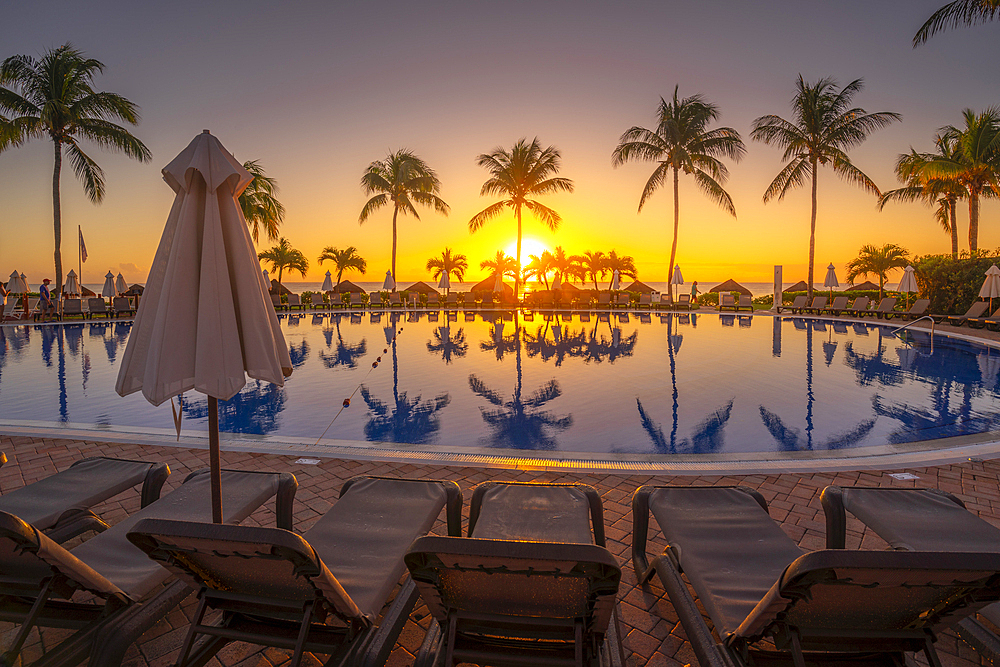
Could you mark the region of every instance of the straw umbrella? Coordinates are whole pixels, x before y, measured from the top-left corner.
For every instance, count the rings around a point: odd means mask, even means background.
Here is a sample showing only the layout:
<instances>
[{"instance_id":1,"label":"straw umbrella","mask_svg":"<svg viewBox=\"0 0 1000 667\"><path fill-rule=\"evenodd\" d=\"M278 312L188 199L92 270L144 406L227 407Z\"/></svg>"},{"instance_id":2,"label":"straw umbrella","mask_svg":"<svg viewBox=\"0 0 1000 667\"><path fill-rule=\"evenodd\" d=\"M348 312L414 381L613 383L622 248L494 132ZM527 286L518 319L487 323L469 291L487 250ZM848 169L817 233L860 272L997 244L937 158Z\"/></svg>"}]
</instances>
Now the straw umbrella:
<instances>
[{"instance_id":1,"label":"straw umbrella","mask_svg":"<svg viewBox=\"0 0 1000 667\"><path fill-rule=\"evenodd\" d=\"M684 285L684 279L680 269L679 265L675 265L673 274L670 281L670 285ZM672 297L676 302L676 293Z\"/></svg>"},{"instance_id":2,"label":"straw umbrella","mask_svg":"<svg viewBox=\"0 0 1000 667\"><path fill-rule=\"evenodd\" d=\"M990 310L992 313L992 299L996 297L1000 297L1000 269L994 263L986 272L986 278L979 293L980 298L990 298Z\"/></svg>"},{"instance_id":3,"label":"straw umbrella","mask_svg":"<svg viewBox=\"0 0 1000 667\"><path fill-rule=\"evenodd\" d=\"M835 268L833 262L828 266L828 270L824 282L824 286L830 288L830 298L832 301L832 291L833 287L839 287L839 283L835 272Z\"/></svg>"},{"instance_id":4,"label":"straw umbrella","mask_svg":"<svg viewBox=\"0 0 1000 667\"><path fill-rule=\"evenodd\" d=\"M213 521L222 523L222 514L218 419L218 399L229 400L246 384L246 375L281 386L293 367L273 309L246 223L237 199L253 178L207 129L193 140L161 173L175 196L122 361L115 391L123 397L138 391L155 406L191 388L208 395L208 404Z\"/></svg>"},{"instance_id":5,"label":"straw umbrella","mask_svg":"<svg viewBox=\"0 0 1000 667\"><path fill-rule=\"evenodd\" d=\"M914 293L918 292L918 286L915 277L915 269L911 265L904 268L904 274L896 291L906 293L906 308L909 308L908 298L910 293Z\"/></svg>"}]
</instances>

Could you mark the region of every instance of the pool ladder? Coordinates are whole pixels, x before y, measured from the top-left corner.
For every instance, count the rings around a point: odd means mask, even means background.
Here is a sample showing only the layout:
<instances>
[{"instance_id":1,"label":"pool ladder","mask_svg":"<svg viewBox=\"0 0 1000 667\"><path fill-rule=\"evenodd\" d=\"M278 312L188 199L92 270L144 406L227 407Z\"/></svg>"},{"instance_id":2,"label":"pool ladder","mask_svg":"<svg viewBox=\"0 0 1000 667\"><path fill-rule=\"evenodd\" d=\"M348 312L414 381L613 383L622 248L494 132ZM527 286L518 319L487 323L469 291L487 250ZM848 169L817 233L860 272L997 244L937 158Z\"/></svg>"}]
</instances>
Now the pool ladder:
<instances>
[{"instance_id":1,"label":"pool ladder","mask_svg":"<svg viewBox=\"0 0 1000 667\"><path fill-rule=\"evenodd\" d=\"M930 355L934 354L933 353L935 326L936 322L931 316L924 316L920 317L915 320L893 330L889 332L892 335L909 327L916 324L922 320L926 319L931 321L930 342ZM903 340L910 346L910 342Z\"/></svg>"}]
</instances>

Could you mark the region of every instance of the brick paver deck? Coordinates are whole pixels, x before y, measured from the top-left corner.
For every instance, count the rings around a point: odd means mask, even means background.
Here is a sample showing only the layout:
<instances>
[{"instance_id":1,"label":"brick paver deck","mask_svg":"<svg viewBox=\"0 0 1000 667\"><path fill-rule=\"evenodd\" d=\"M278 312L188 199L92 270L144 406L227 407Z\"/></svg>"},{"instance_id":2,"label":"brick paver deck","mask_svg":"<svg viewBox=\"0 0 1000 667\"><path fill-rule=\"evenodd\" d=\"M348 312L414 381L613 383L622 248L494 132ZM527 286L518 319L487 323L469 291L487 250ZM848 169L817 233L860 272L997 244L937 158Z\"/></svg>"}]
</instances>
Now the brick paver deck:
<instances>
[{"instance_id":1,"label":"brick paver deck","mask_svg":"<svg viewBox=\"0 0 1000 667\"><path fill-rule=\"evenodd\" d=\"M343 482L356 475L371 474L456 480L466 494L477 483L490 479L583 482L596 487L602 496L609 549L616 555L624 572L619 596L623 641L629 666L698 664L674 611L658 582L638 588L630 562L632 517L630 507L631 493L642 484L711 485L743 484L759 490L769 502L772 515L805 550L824 547L825 527L818 493L827 485L917 486L938 488L957 494L971 510L1000 527L1000 462L990 461L905 470L920 476L917 481L901 482L879 471L802 474L697 477L687 476L632 476L516 471L327 460L317 465L296 465L295 457L223 452L223 464L227 467L294 472L299 481L295 515L295 530L304 531L331 507ZM198 450L0 436L0 448L11 461L0 469L0 494L65 468L84 456L106 455L168 462L173 471L167 488L177 486L188 472L207 466L207 452ZM194 605L190 599L146 633L129 651L125 665L137 667L162 667L173 663ZM245 644L232 644L209 663L216 666L267 667L285 664L289 659L287 652ZM410 665L430 620L426 610L419 602L390 657L389 666ZM969 667L980 664L978 656L952 634L946 633L937 644L945 667ZM138 493L133 490L98 508L98 513L111 524L139 507ZM37 658L46 646L64 636L65 631L33 631L23 654L25 664ZM848 548L883 548L885 544L855 521L848 524ZM256 512L245 524L275 525L271 505ZM12 624L0 624L1 643L6 647L13 633ZM650 551L662 551L664 544L658 533L651 538ZM434 532L444 534L444 522L440 519ZM321 664L323 659L311 656L307 664Z\"/></svg>"}]
</instances>

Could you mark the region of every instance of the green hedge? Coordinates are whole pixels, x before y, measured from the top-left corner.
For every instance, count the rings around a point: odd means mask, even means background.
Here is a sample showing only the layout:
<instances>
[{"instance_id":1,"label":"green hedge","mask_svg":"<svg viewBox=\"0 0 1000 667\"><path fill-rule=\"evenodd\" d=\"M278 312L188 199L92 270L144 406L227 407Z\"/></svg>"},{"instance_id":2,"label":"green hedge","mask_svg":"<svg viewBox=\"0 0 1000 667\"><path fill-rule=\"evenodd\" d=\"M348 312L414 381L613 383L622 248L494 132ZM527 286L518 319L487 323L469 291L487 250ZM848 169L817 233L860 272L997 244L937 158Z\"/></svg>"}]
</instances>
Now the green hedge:
<instances>
[{"instance_id":1,"label":"green hedge","mask_svg":"<svg viewBox=\"0 0 1000 667\"><path fill-rule=\"evenodd\" d=\"M991 252L979 252L975 257L963 256L956 260L949 255L931 255L914 258L915 276L920 290L919 297L931 299L929 311L940 314L962 314L979 298L978 294L985 279L985 273L993 263L1000 263L1000 250Z\"/></svg>"}]
</instances>

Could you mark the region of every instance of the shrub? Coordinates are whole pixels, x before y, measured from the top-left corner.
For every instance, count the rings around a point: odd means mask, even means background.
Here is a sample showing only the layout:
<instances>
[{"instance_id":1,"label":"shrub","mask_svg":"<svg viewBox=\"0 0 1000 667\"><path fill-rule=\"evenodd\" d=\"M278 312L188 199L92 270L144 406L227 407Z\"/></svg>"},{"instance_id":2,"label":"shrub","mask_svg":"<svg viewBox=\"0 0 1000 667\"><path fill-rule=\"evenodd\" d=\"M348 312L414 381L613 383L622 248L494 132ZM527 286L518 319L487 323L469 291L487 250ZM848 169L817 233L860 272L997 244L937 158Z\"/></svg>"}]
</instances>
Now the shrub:
<instances>
[{"instance_id":1,"label":"shrub","mask_svg":"<svg viewBox=\"0 0 1000 667\"><path fill-rule=\"evenodd\" d=\"M930 299L930 312L941 314L959 314L964 312L979 298L978 293L985 279L985 273L991 265L1000 261L1000 250L992 252L979 252L974 258L964 254L955 260L949 255L930 255L915 258L913 264L920 297Z\"/></svg>"}]
</instances>

